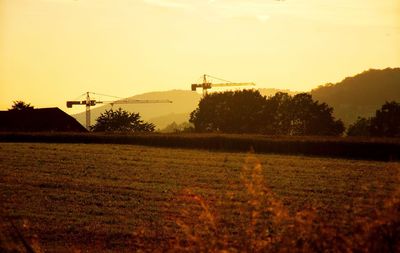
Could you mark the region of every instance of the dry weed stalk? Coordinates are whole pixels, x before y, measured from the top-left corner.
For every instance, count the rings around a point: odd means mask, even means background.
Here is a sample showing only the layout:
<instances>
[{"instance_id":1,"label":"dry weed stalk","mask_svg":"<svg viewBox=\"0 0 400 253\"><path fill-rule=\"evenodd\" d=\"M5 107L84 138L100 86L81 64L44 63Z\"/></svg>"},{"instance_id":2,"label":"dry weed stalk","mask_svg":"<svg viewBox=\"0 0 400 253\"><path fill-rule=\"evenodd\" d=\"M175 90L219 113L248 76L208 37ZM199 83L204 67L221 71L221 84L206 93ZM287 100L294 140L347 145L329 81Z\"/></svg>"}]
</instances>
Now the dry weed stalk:
<instances>
[{"instance_id":1,"label":"dry weed stalk","mask_svg":"<svg viewBox=\"0 0 400 253\"><path fill-rule=\"evenodd\" d=\"M193 205L184 205L185 209L181 211L182 217L176 221L181 233L177 234L173 251L214 252L353 252L400 252L400 186L392 197L385 201L383 207L374 211L374 215L369 217L357 216L358 208L353 207L356 217L352 220L343 219L342 223L351 222L351 232L345 231L319 215L316 208L311 207L295 213L291 214L288 209L273 193L264 180L261 164L255 155L249 155L246 160L241 172L240 178L247 193L247 198L245 202L236 206L239 210L228 210L236 214L235 225L239 232L233 234L223 218L218 216L207 203L205 199L189 190L185 190L183 198L191 201ZM234 199L228 194L229 200ZM189 218L186 222L184 217Z\"/></svg>"}]
</instances>

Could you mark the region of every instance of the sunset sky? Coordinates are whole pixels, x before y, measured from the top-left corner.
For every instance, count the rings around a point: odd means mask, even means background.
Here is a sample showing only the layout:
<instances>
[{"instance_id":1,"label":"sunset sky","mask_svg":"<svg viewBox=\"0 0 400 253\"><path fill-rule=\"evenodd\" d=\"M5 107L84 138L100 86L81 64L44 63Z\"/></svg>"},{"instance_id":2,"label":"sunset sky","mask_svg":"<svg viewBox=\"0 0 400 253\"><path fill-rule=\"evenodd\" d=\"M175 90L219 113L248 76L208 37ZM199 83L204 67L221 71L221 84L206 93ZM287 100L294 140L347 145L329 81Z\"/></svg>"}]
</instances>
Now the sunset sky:
<instances>
[{"instance_id":1,"label":"sunset sky","mask_svg":"<svg viewBox=\"0 0 400 253\"><path fill-rule=\"evenodd\" d=\"M200 76L204 73L239 82L255 82L259 88L280 88L307 91L321 84L338 81L371 68L400 67L400 0L286 0L282 1L270 0L0 0L0 111L9 108L13 100L23 100L37 107L59 107L67 112L64 101L76 98L87 90L122 97L127 97L145 92L178 89L190 89L191 83L200 81Z\"/></svg>"}]
</instances>

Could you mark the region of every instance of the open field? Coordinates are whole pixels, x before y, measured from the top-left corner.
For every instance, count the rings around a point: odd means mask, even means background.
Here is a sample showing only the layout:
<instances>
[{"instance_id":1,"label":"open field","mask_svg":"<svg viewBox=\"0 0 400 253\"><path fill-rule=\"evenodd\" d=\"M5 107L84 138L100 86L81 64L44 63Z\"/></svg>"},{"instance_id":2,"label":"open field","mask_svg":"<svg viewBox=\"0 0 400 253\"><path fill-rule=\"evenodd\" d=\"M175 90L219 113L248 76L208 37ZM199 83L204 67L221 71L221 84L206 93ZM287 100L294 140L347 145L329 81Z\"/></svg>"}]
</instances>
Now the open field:
<instances>
[{"instance_id":1,"label":"open field","mask_svg":"<svg viewBox=\"0 0 400 253\"><path fill-rule=\"evenodd\" d=\"M383 225L399 229L397 214L391 209L398 199L400 164L396 162L383 162L292 156L240 153L212 152L201 150L161 148L130 145L102 144L0 143L0 178L1 222L12 221L36 251L64 252L77 251L131 251L139 249L159 250L184 248L206 250L276 251L294 245L304 250L317 251L322 248L343 251L367 246L375 228ZM297 238L304 241L291 241ZM373 240L380 240L378 235Z\"/></svg>"}]
</instances>

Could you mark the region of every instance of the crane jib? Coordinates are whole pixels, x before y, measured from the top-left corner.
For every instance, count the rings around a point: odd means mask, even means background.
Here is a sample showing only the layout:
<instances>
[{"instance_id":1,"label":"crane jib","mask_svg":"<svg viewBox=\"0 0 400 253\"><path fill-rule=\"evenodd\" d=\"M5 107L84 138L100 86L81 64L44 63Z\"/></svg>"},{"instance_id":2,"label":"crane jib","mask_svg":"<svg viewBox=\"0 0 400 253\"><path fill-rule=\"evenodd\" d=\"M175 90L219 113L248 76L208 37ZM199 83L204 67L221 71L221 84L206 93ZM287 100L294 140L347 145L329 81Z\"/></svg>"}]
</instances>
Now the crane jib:
<instances>
[{"instance_id":1,"label":"crane jib","mask_svg":"<svg viewBox=\"0 0 400 253\"><path fill-rule=\"evenodd\" d=\"M197 88L202 88L203 90L203 95L207 94L207 90L212 88L213 87L223 87L242 86L255 86L256 84L251 82L241 83L236 83L232 82L222 79L218 78L208 75L204 74L203 77L203 83L199 84L193 84L191 85L191 89L192 91L196 91ZM208 79L207 81L207 77L211 77L211 78L219 80L224 82L226 83L211 83Z\"/></svg>"},{"instance_id":2,"label":"crane jib","mask_svg":"<svg viewBox=\"0 0 400 253\"><path fill-rule=\"evenodd\" d=\"M143 100L135 99L137 100L126 99L122 99L114 101L102 101L94 100L90 99L90 94L96 94L91 92L86 92L86 100L80 101L74 100L76 101L67 101L66 104L67 108L72 108L74 104L75 105L85 105L86 107L86 128L90 130L90 108L91 106L95 106L97 104L105 104L107 103L112 105L115 104L137 104L158 103L172 103L172 101L168 100Z\"/></svg>"}]
</instances>

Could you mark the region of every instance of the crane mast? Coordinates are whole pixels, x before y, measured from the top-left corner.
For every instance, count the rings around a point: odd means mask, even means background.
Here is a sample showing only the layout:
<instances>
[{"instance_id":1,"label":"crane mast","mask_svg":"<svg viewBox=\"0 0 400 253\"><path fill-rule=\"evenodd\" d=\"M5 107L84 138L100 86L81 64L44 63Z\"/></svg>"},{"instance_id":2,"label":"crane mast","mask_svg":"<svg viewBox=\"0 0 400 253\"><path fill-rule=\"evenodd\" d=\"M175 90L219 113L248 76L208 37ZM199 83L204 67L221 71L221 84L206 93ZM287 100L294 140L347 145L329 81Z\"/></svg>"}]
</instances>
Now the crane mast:
<instances>
[{"instance_id":1,"label":"crane mast","mask_svg":"<svg viewBox=\"0 0 400 253\"><path fill-rule=\"evenodd\" d=\"M90 94L91 92L86 92L86 100L79 101L77 100L71 101L67 101L66 104L67 108L72 108L74 104L75 105L85 105L86 109L86 127L89 131L90 130L91 118L91 114L90 107L94 106L98 104L105 104L107 103L112 105L117 104L135 104L156 103L172 103L172 101L168 100L147 100L127 99L123 99L112 101L105 101L95 100L91 99Z\"/></svg>"},{"instance_id":2,"label":"crane mast","mask_svg":"<svg viewBox=\"0 0 400 253\"><path fill-rule=\"evenodd\" d=\"M202 88L203 94L204 97L207 93L207 90L212 88L213 87L222 87L241 86L255 86L256 84L251 82L237 83L235 83L218 78L205 74L203 76L203 82L199 84L193 84L191 85L191 89L192 91L196 91L197 88ZM224 83L211 83L208 79L207 81L207 77L209 77L223 81Z\"/></svg>"},{"instance_id":3,"label":"crane mast","mask_svg":"<svg viewBox=\"0 0 400 253\"><path fill-rule=\"evenodd\" d=\"M91 101L90 97L89 92L87 92L86 101L86 129L89 130L91 129L89 129L90 127L90 122L91 124L90 120L91 118L90 111ZM93 106L95 105L95 101L93 101Z\"/></svg>"}]
</instances>

